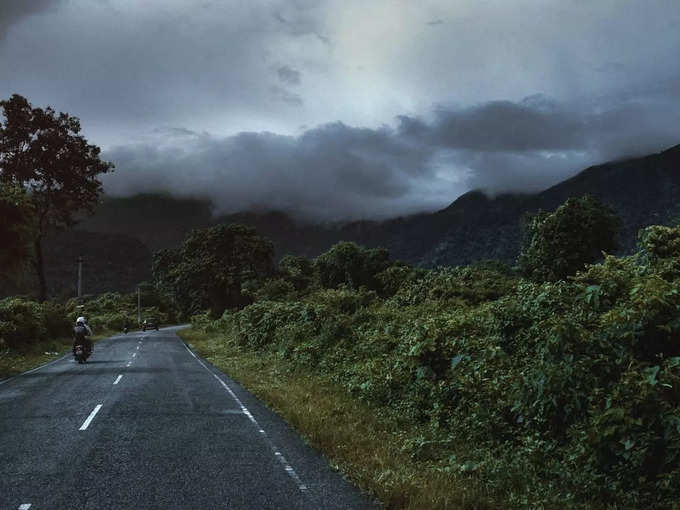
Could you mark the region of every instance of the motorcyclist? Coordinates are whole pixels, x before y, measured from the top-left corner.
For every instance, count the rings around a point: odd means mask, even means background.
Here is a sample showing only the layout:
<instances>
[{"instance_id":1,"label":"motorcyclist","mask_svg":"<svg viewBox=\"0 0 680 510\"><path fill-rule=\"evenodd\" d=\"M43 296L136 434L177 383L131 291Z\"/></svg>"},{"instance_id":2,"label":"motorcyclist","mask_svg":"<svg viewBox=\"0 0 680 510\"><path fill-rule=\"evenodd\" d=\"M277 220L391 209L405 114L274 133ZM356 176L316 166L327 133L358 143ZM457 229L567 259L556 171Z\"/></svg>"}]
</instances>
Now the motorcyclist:
<instances>
[{"instance_id":1,"label":"motorcyclist","mask_svg":"<svg viewBox=\"0 0 680 510\"><path fill-rule=\"evenodd\" d=\"M81 316L76 319L76 323L73 332L74 339L73 344L73 350L75 354L75 348L78 343L82 343L90 354L93 352L93 345L92 341L88 337L92 336L92 331L85 317Z\"/></svg>"}]
</instances>

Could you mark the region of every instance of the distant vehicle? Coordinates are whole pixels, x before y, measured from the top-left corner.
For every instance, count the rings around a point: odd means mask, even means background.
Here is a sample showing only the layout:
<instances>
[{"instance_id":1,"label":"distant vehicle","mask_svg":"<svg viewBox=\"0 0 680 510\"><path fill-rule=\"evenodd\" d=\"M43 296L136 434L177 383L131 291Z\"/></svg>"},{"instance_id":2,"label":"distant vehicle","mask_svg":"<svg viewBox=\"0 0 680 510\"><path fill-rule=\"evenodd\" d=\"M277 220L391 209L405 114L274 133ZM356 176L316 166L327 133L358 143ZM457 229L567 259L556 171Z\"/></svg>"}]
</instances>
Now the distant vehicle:
<instances>
[{"instance_id":1,"label":"distant vehicle","mask_svg":"<svg viewBox=\"0 0 680 510\"><path fill-rule=\"evenodd\" d=\"M148 318L143 321L142 326L143 331L145 331L148 329L154 329L157 331L159 330L158 321L154 318Z\"/></svg>"}]
</instances>

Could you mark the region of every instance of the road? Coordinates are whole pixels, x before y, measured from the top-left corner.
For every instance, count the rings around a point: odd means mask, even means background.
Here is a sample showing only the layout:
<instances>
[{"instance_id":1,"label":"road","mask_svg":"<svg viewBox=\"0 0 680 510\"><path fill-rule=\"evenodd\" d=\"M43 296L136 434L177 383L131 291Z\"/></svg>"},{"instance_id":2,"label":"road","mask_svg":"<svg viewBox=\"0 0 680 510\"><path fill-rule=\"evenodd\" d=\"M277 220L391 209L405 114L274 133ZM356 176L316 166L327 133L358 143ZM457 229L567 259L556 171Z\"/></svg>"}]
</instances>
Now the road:
<instances>
[{"instance_id":1,"label":"road","mask_svg":"<svg viewBox=\"0 0 680 510\"><path fill-rule=\"evenodd\" d=\"M240 386L189 350L176 335L176 327L158 331L132 333L99 341L88 363L80 366L69 356L39 369L0 383L0 509L220 509L365 509L378 507L339 475L281 419Z\"/></svg>"}]
</instances>

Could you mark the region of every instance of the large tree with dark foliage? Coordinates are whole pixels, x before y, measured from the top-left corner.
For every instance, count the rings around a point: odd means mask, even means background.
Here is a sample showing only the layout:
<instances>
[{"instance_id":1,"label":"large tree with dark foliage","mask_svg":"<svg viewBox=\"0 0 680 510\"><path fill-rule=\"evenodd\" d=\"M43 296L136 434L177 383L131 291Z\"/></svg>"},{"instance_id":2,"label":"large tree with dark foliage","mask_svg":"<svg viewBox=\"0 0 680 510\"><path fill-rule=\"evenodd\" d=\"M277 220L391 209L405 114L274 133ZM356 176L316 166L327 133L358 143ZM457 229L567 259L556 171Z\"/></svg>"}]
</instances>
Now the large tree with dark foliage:
<instances>
[{"instance_id":1,"label":"large tree with dark foliage","mask_svg":"<svg viewBox=\"0 0 680 510\"><path fill-rule=\"evenodd\" d=\"M616 237L620 223L618 217L607 207L591 196L586 195L579 198L569 198L553 212L540 212L529 219L527 226L527 237L518 261L521 272L528 278L538 281L556 281L572 275L584 268L586 264L595 262L602 257L602 252L612 253L617 248Z\"/></svg>"},{"instance_id":2,"label":"large tree with dark foliage","mask_svg":"<svg viewBox=\"0 0 680 510\"><path fill-rule=\"evenodd\" d=\"M79 119L66 113L57 113L51 108L35 108L22 96L15 94L8 100L0 101L4 119L0 126L0 184L20 187L30 198L34 214L33 263L39 282L39 295L41 300L46 299L47 289L42 248L42 241L47 232L73 225L78 213L92 211L102 190L98 175L112 170L113 165L100 159L100 148L89 143L80 133L81 129Z\"/></svg>"},{"instance_id":3,"label":"large tree with dark foliage","mask_svg":"<svg viewBox=\"0 0 680 510\"><path fill-rule=\"evenodd\" d=\"M230 224L192 231L179 249L158 251L154 256L153 265L154 279L159 286L173 295L179 307L186 314L208 309L212 317L217 318L228 308L237 308L247 304L247 299L241 292L242 282L272 275L274 271L273 248L271 242L259 236L253 228L235 224Z\"/></svg>"},{"instance_id":4,"label":"large tree with dark foliage","mask_svg":"<svg viewBox=\"0 0 680 510\"><path fill-rule=\"evenodd\" d=\"M26 260L30 259L30 246L33 235L33 222L34 212L29 198L21 187L11 186L0 183L0 277L9 277L14 274L24 266Z\"/></svg>"},{"instance_id":5,"label":"large tree with dark foliage","mask_svg":"<svg viewBox=\"0 0 680 510\"><path fill-rule=\"evenodd\" d=\"M333 246L326 252L318 256L314 261L314 266L318 272L321 285L327 288L336 288L340 285L344 284L356 289L363 286L376 291L380 288L380 284L376 277L377 274L390 267L389 252L382 248L364 248L353 242L347 242L343 241Z\"/></svg>"}]
</instances>

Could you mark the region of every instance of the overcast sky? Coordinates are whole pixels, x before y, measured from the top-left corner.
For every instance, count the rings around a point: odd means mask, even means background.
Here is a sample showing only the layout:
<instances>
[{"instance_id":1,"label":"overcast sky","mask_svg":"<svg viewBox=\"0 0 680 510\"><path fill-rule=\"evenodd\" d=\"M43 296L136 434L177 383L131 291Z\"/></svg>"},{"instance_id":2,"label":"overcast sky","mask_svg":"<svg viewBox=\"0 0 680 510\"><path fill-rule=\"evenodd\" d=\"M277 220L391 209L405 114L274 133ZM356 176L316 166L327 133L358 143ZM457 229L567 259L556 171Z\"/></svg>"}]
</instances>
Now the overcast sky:
<instances>
[{"instance_id":1,"label":"overcast sky","mask_svg":"<svg viewBox=\"0 0 680 510\"><path fill-rule=\"evenodd\" d=\"M680 143L680 0L319 0L1 0L0 5L0 99L19 92L37 106L51 106L79 117L87 140L102 147L117 170L104 179L106 192L117 195L156 190L212 197L220 213L255 207L281 209L317 219L382 218L443 207L468 190L480 188L492 192L541 190L596 162L652 152Z\"/></svg>"}]
</instances>

